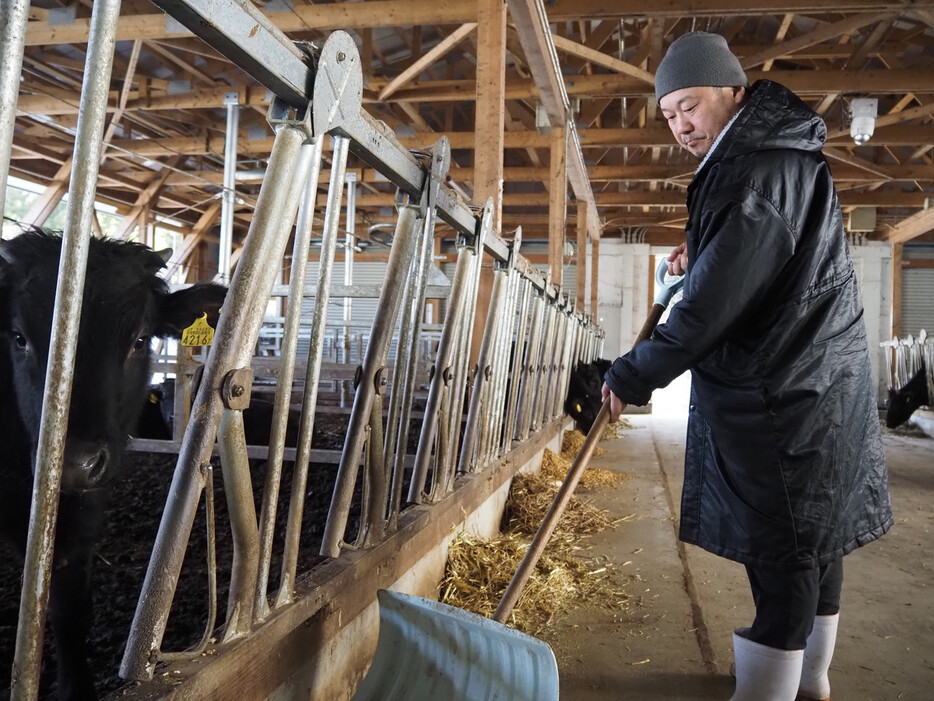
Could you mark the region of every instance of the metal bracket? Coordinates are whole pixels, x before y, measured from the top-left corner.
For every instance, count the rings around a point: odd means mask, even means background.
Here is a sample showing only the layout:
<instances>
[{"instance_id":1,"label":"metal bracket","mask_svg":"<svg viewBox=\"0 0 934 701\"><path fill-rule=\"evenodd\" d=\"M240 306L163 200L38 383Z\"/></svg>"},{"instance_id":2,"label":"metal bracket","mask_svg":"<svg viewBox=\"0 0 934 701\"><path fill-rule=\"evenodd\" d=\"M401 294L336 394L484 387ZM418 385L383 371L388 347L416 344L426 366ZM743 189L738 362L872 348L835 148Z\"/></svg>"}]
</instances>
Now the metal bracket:
<instances>
[{"instance_id":1,"label":"metal bracket","mask_svg":"<svg viewBox=\"0 0 934 701\"><path fill-rule=\"evenodd\" d=\"M294 127L304 132L307 144L313 142L315 134L312 121L312 110L306 108L301 110L294 108L281 98L275 97L267 109L267 122L274 132L286 127Z\"/></svg>"},{"instance_id":2,"label":"metal bracket","mask_svg":"<svg viewBox=\"0 0 934 701\"><path fill-rule=\"evenodd\" d=\"M223 402L226 409L242 411L248 407L250 403L253 374L252 368L240 368L228 372L224 378L221 389Z\"/></svg>"}]
</instances>

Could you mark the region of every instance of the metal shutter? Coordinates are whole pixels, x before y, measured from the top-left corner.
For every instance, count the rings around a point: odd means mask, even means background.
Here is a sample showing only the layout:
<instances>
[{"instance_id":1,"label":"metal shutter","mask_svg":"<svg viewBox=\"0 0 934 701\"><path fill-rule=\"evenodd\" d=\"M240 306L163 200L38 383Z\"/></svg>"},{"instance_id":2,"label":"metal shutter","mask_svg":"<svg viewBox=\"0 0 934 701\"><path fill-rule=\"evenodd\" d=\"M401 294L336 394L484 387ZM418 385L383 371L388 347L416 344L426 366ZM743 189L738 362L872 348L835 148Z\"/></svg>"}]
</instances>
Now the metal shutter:
<instances>
[{"instance_id":1,"label":"metal shutter","mask_svg":"<svg viewBox=\"0 0 934 701\"><path fill-rule=\"evenodd\" d=\"M901 337L906 337L910 334L917 336L921 329L926 329L929 335L934 334L934 268L903 269L902 279ZM934 248L927 246L906 246L902 249L904 258L914 260L934 260Z\"/></svg>"}]
</instances>

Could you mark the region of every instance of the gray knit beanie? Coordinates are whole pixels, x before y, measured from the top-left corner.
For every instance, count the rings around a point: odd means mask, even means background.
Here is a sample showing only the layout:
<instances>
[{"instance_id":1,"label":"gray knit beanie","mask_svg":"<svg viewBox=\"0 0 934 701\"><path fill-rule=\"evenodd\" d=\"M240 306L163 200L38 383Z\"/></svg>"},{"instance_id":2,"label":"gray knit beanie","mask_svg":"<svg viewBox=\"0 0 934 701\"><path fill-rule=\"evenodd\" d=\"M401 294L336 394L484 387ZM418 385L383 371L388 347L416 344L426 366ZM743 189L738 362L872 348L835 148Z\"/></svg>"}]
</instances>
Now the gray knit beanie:
<instances>
[{"instance_id":1,"label":"gray knit beanie","mask_svg":"<svg viewBox=\"0 0 934 701\"><path fill-rule=\"evenodd\" d=\"M704 86L723 87L748 86L748 80L737 58L730 50L724 37L718 34L702 32L689 32L676 39L670 46L655 74L655 88L657 101L669 93L688 87Z\"/></svg>"}]
</instances>

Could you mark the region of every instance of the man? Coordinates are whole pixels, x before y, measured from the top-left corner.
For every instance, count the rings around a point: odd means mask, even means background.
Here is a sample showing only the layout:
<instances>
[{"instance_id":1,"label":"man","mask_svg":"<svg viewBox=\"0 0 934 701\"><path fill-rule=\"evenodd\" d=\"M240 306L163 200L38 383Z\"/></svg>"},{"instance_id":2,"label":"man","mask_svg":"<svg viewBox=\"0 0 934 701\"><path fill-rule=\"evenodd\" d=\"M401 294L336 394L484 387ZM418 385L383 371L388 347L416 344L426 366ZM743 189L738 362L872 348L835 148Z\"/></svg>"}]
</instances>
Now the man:
<instances>
[{"instance_id":1,"label":"man","mask_svg":"<svg viewBox=\"0 0 934 701\"><path fill-rule=\"evenodd\" d=\"M680 538L745 565L757 610L751 628L734 631L736 686L733 701L785 701L830 698L828 670L835 642L844 554L883 535L893 523L862 309L834 185L821 150L827 131L821 119L785 87L764 80L750 87L738 61L720 35L692 32L674 41L656 73L656 94L662 113L678 142L701 161L687 192L686 241L668 257L672 273L686 272L683 298L651 338L617 360L605 376L603 396L610 399L613 421L627 404L647 404L652 392L691 368L692 380Z\"/></svg>"}]
</instances>

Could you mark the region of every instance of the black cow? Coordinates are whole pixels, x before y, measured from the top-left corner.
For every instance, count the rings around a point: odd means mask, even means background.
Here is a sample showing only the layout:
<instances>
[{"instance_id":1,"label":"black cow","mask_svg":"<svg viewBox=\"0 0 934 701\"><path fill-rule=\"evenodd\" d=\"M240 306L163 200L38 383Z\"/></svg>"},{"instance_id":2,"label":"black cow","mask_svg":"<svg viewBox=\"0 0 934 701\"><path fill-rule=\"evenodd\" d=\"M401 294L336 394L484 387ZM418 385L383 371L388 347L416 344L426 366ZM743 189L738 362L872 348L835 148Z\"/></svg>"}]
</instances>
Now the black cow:
<instances>
[{"instance_id":1,"label":"black cow","mask_svg":"<svg viewBox=\"0 0 934 701\"><path fill-rule=\"evenodd\" d=\"M142 406L140 415L131 437L158 440L172 440L172 435L171 423L167 423L163 413L164 397L162 384L152 384L149 388Z\"/></svg>"},{"instance_id":2,"label":"black cow","mask_svg":"<svg viewBox=\"0 0 934 701\"><path fill-rule=\"evenodd\" d=\"M149 397L143 408L144 416L150 420L138 424L139 437L154 438L171 438L173 433L175 404L175 378L168 378L160 384L152 385L149 390ZM247 445L264 446L269 445L274 407L273 401L253 396L248 407L243 412L244 433ZM297 408L289 408L285 440L285 446L296 446L301 414Z\"/></svg>"},{"instance_id":3,"label":"black cow","mask_svg":"<svg viewBox=\"0 0 934 701\"><path fill-rule=\"evenodd\" d=\"M68 422L55 545L49 611L58 651L58 698L85 699L96 697L85 651L92 617L90 582L92 554L102 526L107 488L120 470L126 439L137 424L151 374L151 337L176 337L205 311L215 321L227 289L213 284L197 285L173 294L157 273L165 264L163 256L138 243L91 239ZM34 468L39 428L61 243L60 236L35 229L0 243L0 443L0 532L22 555L26 539Z\"/></svg>"},{"instance_id":4,"label":"black cow","mask_svg":"<svg viewBox=\"0 0 934 701\"><path fill-rule=\"evenodd\" d=\"M929 391L924 363L908 382L901 388L897 390L889 390L887 403L886 424L887 428L894 428L907 421L913 412L921 406L930 406L934 403L929 395Z\"/></svg>"},{"instance_id":5,"label":"black cow","mask_svg":"<svg viewBox=\"0 0 934 701\"><path fill-rule=\"evenodd\" d=\"M576 422L577 427L585 433L589 432L602 405L601 391L605 374L612 364L610 360L598 359L590 363L578 363L571 373L568 392L565 404L565 410Z\"/></svg>"}]
</instances>

